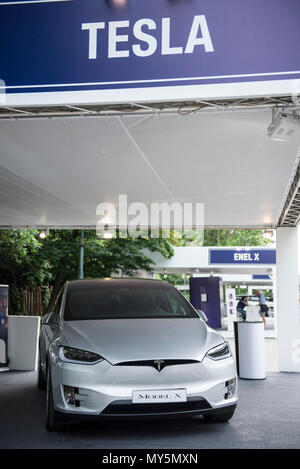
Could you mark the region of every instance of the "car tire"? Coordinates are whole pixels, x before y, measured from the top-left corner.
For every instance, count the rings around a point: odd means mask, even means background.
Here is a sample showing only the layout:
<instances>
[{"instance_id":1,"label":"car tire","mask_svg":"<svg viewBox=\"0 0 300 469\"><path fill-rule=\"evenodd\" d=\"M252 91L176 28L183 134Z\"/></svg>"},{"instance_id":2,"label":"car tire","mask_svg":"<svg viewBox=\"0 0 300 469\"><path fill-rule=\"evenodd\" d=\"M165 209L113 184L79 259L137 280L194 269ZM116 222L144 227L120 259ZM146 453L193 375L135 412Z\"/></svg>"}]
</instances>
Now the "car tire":
<instances>
[{"instance_id":1,"label":"car tire","mask_svg":"<svg viewBox=\"0 0 300 469\"><path fill-rule=\"evenodd\" d=\"M235 410L232 410L232 411L219 414L207 414L203 415L205 422L210 423L223 423L227 422L233 417Z\"/></svg>"},{"instance_id":2,"label":"car tire","mask_svg":"<svg viewBox=\"0 0 300 469\"><path fill-rule=\"evenodd\" d=\"M63 423L62 421L58 419L58 417L57 413L54 408L53 399L52 382L51 375L50 366L51 365L47 366L47 387L46 410L46 427L49 432L56 432L61 431L65 428Z\"/></svg>"},{"instance_id":3,"label":"car tire","mask_svg":"<svg viewBox=\"0 0 300 469\"><path fill-rule=\"evenodd\" d=\"M47 386L47 383L41 366L41 362L40 355L39 356L38 366L38 370L37 385L38 389L43 390L45 390Z\"/></svg>"}]
</instances>

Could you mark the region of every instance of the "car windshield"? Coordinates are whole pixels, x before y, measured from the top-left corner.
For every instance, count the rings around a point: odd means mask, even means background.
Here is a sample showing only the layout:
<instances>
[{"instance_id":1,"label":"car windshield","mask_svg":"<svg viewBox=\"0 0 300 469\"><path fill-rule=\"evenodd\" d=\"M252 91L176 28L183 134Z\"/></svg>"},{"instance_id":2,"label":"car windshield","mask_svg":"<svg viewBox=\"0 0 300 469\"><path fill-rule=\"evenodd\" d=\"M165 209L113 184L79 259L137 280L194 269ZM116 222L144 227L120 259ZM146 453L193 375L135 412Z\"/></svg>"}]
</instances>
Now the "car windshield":
<instances>
[{"instance_id":1,"label":"car windshield","mask_svg":"<svg viewBox=\"0 0 300 469\"><path fill-rule=\"evenodd\" d=\"M106 287L82 287L78 290L74 289L70 291L67 297L64 319L68 321L79 320L114 319L145 318L198 318L197 313L183 296L175 288L158 285L152 285L147 287L144 284L140 286L137 281L134 288L110 285Z\"/></svg>"}]
</instances>

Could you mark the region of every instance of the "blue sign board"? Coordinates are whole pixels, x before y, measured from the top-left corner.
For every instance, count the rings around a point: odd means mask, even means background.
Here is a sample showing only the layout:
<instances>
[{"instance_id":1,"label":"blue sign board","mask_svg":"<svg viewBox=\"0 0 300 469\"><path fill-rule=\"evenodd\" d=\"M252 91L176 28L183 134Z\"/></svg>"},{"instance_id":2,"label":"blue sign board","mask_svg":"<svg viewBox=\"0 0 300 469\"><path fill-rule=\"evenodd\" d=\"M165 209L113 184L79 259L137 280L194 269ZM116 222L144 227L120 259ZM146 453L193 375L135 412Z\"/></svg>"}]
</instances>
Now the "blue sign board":
<instances>
[{"instance_id":1,"label":"blue sign board","mask_svg":"<svg viewBox=\"0 0 300 469\"><path fill-rule=\"evenodd\" d=\"M51 0L0 1L0 80L5 91L7 104L48 104L78 102L127 102L131 99L144 100L186 99L266 95L297 92L300 87L300 54L297 46L300 42L300 1L294 0L177 0Z\"/></svg>"},{"instance_id":2,"label":"blue sign board","mask_svg":"<svg viewBox=\"0 0 300 469\"><path fill-rule=\"evenodd\" d=\"M209 259L210 264L276 264L276 250L272 249L243 249L239 250L235 249L212 249L209 251L210 261Z\"/></svg>"},{"instance_id":3,"label":"blue sign board","mask_svg":"<svg viewBox=\"0 0 300 469\"><path fill-rule=\"evenodd\" d=\"M271 279L269 275L252 275L252 279L255 280L269 280Z\"/></svg>"},{"instance_id":4,"label":"blue sign board","mask_svg":"<svg viewBox=\"0 0 300 469\"><path fill-rule=\"evenodd\" d=\"M190 300L195 309L201 309L206 315L208 319L208 325L211 327L216 329L221 328L221 320L220 297L220 277L210 277L192 278L192 276L189 280L190 292Z\"/></svg>"}]
</instances>

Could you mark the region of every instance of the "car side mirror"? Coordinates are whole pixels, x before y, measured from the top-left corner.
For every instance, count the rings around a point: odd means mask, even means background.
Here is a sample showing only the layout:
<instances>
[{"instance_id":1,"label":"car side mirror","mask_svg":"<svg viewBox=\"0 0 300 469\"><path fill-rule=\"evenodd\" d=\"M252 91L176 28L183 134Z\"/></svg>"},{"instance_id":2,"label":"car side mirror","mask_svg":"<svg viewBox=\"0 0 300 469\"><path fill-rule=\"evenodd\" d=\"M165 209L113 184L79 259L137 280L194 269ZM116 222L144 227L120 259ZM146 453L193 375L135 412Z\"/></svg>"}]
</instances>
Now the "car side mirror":
<instances>
[{"instance_id":1,"label":"car side mirror","mask_svg":"<svg viewBox=\"0 0 300 469\"><path fill-rule=\"evenodd\" d=\"M197 313L200 318L201 319L206 322L208 321L208 319L205 313L201 310L196 310Z\"/></svg>"},{"instance_id":2,"label":"car side mirror","mask_svg":"<svg viewBox=\"0 0 300 469\"><path fill-rule=\"evenodd\" d=\"M51 313L49 313L44 316L42 324L45 325L55 325L55 327L58 323L56 314L53 312Z\"/></svg>"},{"instance_id":3,"label":"car side mirror","mask_svg":"<svg viewBox=\"0 0 300 469\"><path fill-rule=\"evenodd\" d=\"M47 313L42 319L42 325L44 325L48 324L48 320L51 314L52 313Z\"/></svg>"}]
</instances>

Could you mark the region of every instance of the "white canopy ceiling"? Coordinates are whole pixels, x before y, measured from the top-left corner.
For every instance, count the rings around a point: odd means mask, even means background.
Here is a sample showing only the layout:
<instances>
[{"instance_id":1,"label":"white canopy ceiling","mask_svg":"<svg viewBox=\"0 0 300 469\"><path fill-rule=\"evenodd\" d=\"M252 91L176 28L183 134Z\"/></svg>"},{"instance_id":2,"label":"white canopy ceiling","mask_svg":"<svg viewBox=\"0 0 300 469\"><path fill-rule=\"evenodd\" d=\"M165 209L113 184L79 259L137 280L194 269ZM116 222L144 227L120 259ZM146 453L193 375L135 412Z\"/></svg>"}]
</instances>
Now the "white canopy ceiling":
<instances>
[{"instance_id":1,"label":"white canopy ceiling","mask_svg":"<svg viewBox=\"0 0 300 469\"><path fill-rule=\"evenodd\" d=\"M253 227L276 226L297 156L298 141L278 142L269 139L266 130L272 118L270 110L241 111L183 115L178 114L142 116L138 115L116 117L73 117L45 119L2 120L0 126L0 226L95 226L97 222L96 207L101 202L117 202L119 194L127 194L129 202L141 202L164 201L203 202L205 206L205 226L210 227Z\"/></svg>"}]
</instances>

